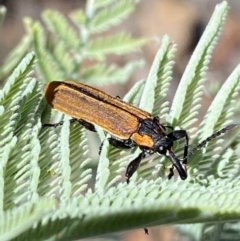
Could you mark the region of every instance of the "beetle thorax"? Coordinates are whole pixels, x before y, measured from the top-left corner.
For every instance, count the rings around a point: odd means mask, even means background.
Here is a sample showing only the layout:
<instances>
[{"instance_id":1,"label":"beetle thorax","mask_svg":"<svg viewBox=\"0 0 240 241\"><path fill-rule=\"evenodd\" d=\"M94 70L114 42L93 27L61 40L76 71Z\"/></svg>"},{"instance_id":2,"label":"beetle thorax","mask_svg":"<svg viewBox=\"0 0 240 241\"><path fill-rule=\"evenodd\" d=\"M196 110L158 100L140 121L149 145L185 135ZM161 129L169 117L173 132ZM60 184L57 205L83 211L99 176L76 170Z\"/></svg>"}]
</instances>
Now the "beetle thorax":
<instances>
[{"instance_id":1,"label":"beetle thorax","mask_svg":"<svg viewBox=\"0 0 240 241\"><path fill-rule=\"evenodd\" d=\"M170 142L169 144L169 139L167 138L165 133L158 121L155 119L146 119L141 121L138 131L132 135L133 142L134 141L135 141L137 145L151 149L154 151L158 151L160 146L163 144L165 146L171 144Z\"/></svg>"}]
</instances>

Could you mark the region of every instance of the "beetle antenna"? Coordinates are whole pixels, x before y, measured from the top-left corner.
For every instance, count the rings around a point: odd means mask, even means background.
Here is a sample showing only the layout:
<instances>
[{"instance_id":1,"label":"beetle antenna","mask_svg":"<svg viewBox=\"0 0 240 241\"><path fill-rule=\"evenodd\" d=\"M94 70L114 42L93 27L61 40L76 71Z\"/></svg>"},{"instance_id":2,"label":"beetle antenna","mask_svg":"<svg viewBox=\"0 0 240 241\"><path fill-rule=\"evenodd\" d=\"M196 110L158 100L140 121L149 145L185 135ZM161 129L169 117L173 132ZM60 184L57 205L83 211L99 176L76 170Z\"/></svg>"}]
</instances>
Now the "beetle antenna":
<instances>
[{"instance_id":1,"label":"beetle antenna","mask_svg":"<svg viewBox=\"0 0 240 241\"><path fill-rule=\"evenodd\" d=\"M236 126L237 126L236 124L232 124L230 125L229 125L214 133L210 136L200 143L189 152L189 153L185 158L181 159L183 161L190 157L191 156L197 151L203 147L209 142L222 134L231 129L235 127Z\"/></svg>"}]
</instances>

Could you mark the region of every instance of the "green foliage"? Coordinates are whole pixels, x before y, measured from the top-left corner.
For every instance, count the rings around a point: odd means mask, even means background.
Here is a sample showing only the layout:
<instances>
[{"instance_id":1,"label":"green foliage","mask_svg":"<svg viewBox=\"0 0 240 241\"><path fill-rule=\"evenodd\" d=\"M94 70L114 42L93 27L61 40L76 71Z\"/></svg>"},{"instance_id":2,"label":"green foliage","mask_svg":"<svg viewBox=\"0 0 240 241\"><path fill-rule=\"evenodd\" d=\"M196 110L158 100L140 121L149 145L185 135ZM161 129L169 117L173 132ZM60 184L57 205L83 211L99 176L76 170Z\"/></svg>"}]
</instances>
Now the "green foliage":
<instances>
[{"instance_id":1,"label":"green foliage","mask_svg":"<svg viewBox=\"0 0 240 241\"><path fill-rule=\"evenodd\" d=\"M125 77L131 75L131 74L137 67L141 67L144 63L144 61L141 61L137 60L135 61L130 61L130 62L126 64L120 69L114 64L106 64L100 63L90 67L84 69L81 73L81 79L85 79L88 84L92 84L96 83L101 84L107 83L112 84L110 83L115 83L116 78L117 79L119 83L124 83L122 82L126 81Z\"/></svg>"},{"instance_id":2,"label":"green foliage","mask_svg":"<svg viewBox=\"0 0 240 241\"><path fill-rule=\"evenodd\" d=\"M25 35L21 40L10 53L4 61L4 63L1 67L0 65L0 75L3 79L10 75L10 74L27 52L28 48L29 48L30 38L29 36Z\"/></svg>"},{"instance_id":3,"label":"green foliage","mask_svg":"<svg viewBox=\"0 0 240 241\"><path fill-rule=\"evenodd\" d=\"M170 118L169 122L173 123L175 127L177 125L188 128L198 119L194 118L197 114L200 107L199 102L201 100L202 92L204 86L205 76L206 70L211 58L211 54L219 36L223 21L224 21L227 13L228 12L220 9L221 8L216 9L216 13L211 19L203 34L203 35L196 48L188 64L180 82L180 84L176 92L170 112Z\"/></svg>"},{"instance_id":4,"label":"green foliage","mask_svg":"<svg viewBox=\"0 0 240 241\"><path fill-rule=\"evenodd\" d=\"M142 65L143 60L134 61L130 61L126 66L120 67L115 64L108 66L106 62L107 55L112 54L123 55L139 50L142 45L146 43L146 39L136 39L129 33L125 32L108 34L103 32L120 23L131 14L136 4L135 0L127 0L95 2L89 1L87 4L86 11L77 10L72 13L69 20L64 15L57 11L51 10L45 11L42 16L48 31L45 31L43 25L39 22L34 21L30 19L25 19L25 24L28 34L31 39L31 45L38 59L37 68L39 75L44 82L49 82L55 80L73 79L77 81L100 85L100 84L121 83L129 78L136 69ZM95 35L100 33L105 36Z\"/></svg>"},{"instance_id":5,"label":"green foliage","mask_svg":"<svg viewBox=\"0 0 240 241\"><path fill-rule=\"evenodd\" d=\"M108 30L109 28L110 27L118 24L122 22L122 20L129 16L129 15L134 9L135 5L134 1L124 0L126 1L116 1L111 7L102 9L103 10L96 14L92 21L88 26L91 32L100 32L104 30Z\"/></svg>"},{"instance_id":6,"label":"green foliage","mask_svg":"<svg viewBox=\"0 0 240 241\"><path fill-rule=\"evenodd\" d=\"M63 125L55 128L42 128L42 123L46 123L53 119L59 119L47 105L43 95L43 82L67 78L80 79L92 84L114 83L126 80L143 61L132 61L121 68L113 64L109 65L104 61L109 53L125 54L135 50L143 44L144 40L136 40L125 33L105 36L106 43L100 35L94 39L93 33L104 30L119 23L130 14L136 1L125 1L99 0L94 2L89 1L86 12L77 9L71 16L75 27L59 12L49 10L44 13L43 17L51 35L49 40L41 23L26 19L25 23L28 34L9 56L1 68L2 77L8 75L14 69L0 93L0 224L0 240L57 240L73 240L142 227L147 227L164 224L178 224L177 228L193 240L211 240L225 234L227 229L239 232L240 209L239 204L239 158L236 153L239 142L239 131L235 129L236 134L228 140L226 135L210 142L208 146L190 158L188 168L188 179L183 181L178 177L173 180L167 180L167 172L169 161L158 157L143 162L138 172L134 174L129 185L121 179L128 163L138 154L139 150L124 151L114 148L104 141L96 169L90 156L91 147L87 131L77 123L71 124L65 116ZM163 118L174 127L187 129L193 142L192 147L211 134L229 123L235 112L235 106L239 106L240 64L233 72L222 86L201 122L198 133L194 134L192 126L196 121L204 83L204 75L228 9L227 3L223 2L217 6L208 26L185 71L171 106L165 99L170 83L172 73L173 59L177 47L170 40L168 36L164 36L146 81L138 81L124 98L124 100ZM84 66L85 58L102 60L90 66ZM15 68L17 62L26 51L28 45L35 51L27 54ZM106 135L101 129L97 128L101 141L106 140ZM182 156L181 148L176 146L173 151ZM218 220L225 223L219 225ZM109 14L104 8L109 8ZM20 52L21 45L25 46Z\"/></svg>"},{"instance_id":7,"label":"green foliage","mask_svg":"<svg viewBox=\"0 0 240 241\"><path fill-rule=\"evenodd\" d=\"M143 45L145 41L143 40L137 40L133 38L128 34L120 32L114 35L105 37L100 37L89 42L86 46L86 51L85 55L90 58L94 58L99 60L103 60L106 54L114 53L117 54L124 54L130 52L132 48L137 48L142 45Z\"/></svg>"}]
</instances>

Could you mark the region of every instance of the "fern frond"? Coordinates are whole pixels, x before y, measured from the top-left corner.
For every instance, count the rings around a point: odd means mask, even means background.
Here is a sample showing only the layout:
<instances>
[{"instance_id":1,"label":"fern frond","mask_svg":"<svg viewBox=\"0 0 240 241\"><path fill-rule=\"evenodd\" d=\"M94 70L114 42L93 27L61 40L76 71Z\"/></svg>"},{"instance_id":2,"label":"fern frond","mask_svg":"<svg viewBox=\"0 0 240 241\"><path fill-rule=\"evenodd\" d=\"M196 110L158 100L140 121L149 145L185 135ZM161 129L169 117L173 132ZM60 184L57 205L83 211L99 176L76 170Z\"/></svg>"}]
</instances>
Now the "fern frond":
<instances>
[{"instance_id":1,"label":"fern frond","mask_svg":"<svg viewBox=\"0 0 240 241\"><path fill-rule=\"evenodd\" d=\"M90 23L89 28L90 32L95 33L101 32L107 30L111 27L118 24L128 17L132 12L134 9L135 5L135 1L130 0L120 0L113 3L115 4L110 7L106 7L100 10L94 17Z\"/></svg>"},{"instance_id":2,"label":"fern frond","mask_svg":"<svg viewBox=\"0 0 240 241\"><path fill-rule=\"evenodd\" d=\"M228 6L225 1L217 6L213 15L198 44L185 70L175 95L173 101L170 112L170 117L169 122L174 126L178 125L186 129L194 123L190 121L198 114L198 110L201 105L198 105L202 95L202 90L204 82L204 76L207 69L207 65L210 60L211 54L218 38L220 31L226 16L228 10ZM194 111L191 110L195 107Z\"/></svg>"},{"instance_id":3,"label":"fern frond","mask_svg":"<svg viewBox=\"0 0 240 241\"><path fill-rule=\"evenodd\" d=\"M83 68L80 74L81 75L80 79L91 85L102 85L111 84L122 83L129 79L132 74L136 69L142 67L145 61L141 60L136 60L134 61L130 61L124 66L120 68L118 67L114 64L108 65L101 63L102 64L97 64L93 66L87 68Z\"/></svg>"},{"instance_id":4,"label":"fern frond","mask_svg":"<svg viewBox=\"0 0 240 241\"><path fill-rule=\"evenodd\" d=\"M52 167L56 181L55 184L55 192L60 193L64 200L66 200L73 196L78 195L88 187L87 182L91 177L91 170L85 168L90 160L87 156L88 150L86 143L86 138L83 127L74 125L70 130L72 134L70 136L69 127L69 122L65 121L60 131L60 135L55 141L57 142L53 145L62 150L61 153L57 153L53 154L52 149L50 154L52 161L53 159ZM60 143L58 142L60 137ZM46 180L47 182L47 176Z\"/></svg>"},{"instance_id":5,"label":"fern frond","mask_svg":"<svg viewBox=\"0 0 240 241\"><path fill-rule=\"evenodd\" d=\"M59 67L45 47L46 43L44 32L42 25L38 22L34 22L30 19L25 18L25 25L28 32L31 37L33 48L38 59L37 65L39 73L39 74L46 83L55 79L63 79L64 74L61 72Z\"/></svg>"},{"instance_id":6,"label":"fern frond","mask_svg":"<svg viewBox=\"0 0 240 241\"><path fill-rule=\"evenodd\" d=\"M4 156L7 159L3 159L3 163L5 163L3 175L5 176L4 189L5 190L4 197L5 209L11 208L15 205L19 205L30 199L34 201L38 200L37 187L38 179L40 171L38 164L40 149L40 144L38 138L38 134L41 127L40 118L40 114L36 119L39 104L41 103L42 97L39 87L38 82L34 81L34 80L30 82L27 78L28 83L24 92L20 103L22 102L19 115L19 119L14 128L12 136L16 137L17 139L14 146L8 156ZM26 192L27 188L28 187L29 192ZM7 178L11 176L14 178ZM13 160L18 160L17 162Z\"/></svg>"},{"instance_id":7,"label":"fern frond","mask_svg":"<svg viewBox=\"0 0 240 241\"><path fill-rule=\"evenodd\" d=\"M69 139L69 133L70 135L69 126L70 125L69 121L64 121L64 122L61 128L60 137L60 141L59 146L61 151L59 157L60 157L59 164L59 174L58 179L59 193L61 193L61 196L63 200L68 200L71 196L72 189L71 174L70 156Z\"/></svg>"},{"instance_id":8,"label":"fern frond","mask_svg":"<svg viewBox=\"0 0 240 241\"><path fill-rule=\"evenodd\" d=\"M26 54L30 44L30 40L29 36L25 35L16 46L8 55L4 61L2 66L0 66L0 78L4 78L10 74L14 69L20 61Z\"/></svg>"},{"instance_id":9,"label":"fern frond","mask_svg":"<svg viewBox=\"0 0 240 241\"><path fill-rule=\"evenodd\" d=\"M146 40L142 39L136 39L132 37L128 34L122 32L117 34L104 37L99 37L93 40L90 40L88 44L87 42L85 56L90 58L94 58L99 60L103 60L107 54L111 54L111 53L120 55L123 54L138 50L139 47L146 43Z\"/></svg>"},{"instance_id":10,"label":"fern frond","mask_svg":"<svg viewBox=\"0 0 240 241\"><path fill-rule=\"evenodd\" d=\"M226 178L232 179L238 176L239 174L239 168L238 168L240 164L238 156L236 154L236 150L228 149L222 156L221 160L217 166L217 169L219 169L215 171L210 170L207 175L211 175L217 173L217 177L223 178L228 179ZM214 168L212 169L214 170Z\"/></svg>"},{"instance_id":11,"label":"fern frond","mask_svg":"<svg viewBox=\"0 0 240 241\"><path fill-rule=\"evenodd\" d=\"M106 140L103 145L102 145L100 158L99 159L97 171L96 177L95 188L96 192L102 195L105 188L106 188L110 173L109 168L109 159L107 156L107 155L109 144Z\"/></svg>"},{"instance_id":12,"label":"fern frond","mask_svg":"<svg viewBox=\"0 0 240 241\"><path fill-rule=\"evenodd\" d=\"M202 141L205 138L229 123L229 117L233 116L233 104L236 103L237 96L239 92L240 87L240 64L233 72L225 82L217 94L209 108L205 117L200 126L199 130L197 134L197 138L198 142ZM208 145L207 151L201 150L203 160L196 160L196 158L191 158L191 164L194 168L195 165L199 167L203 171L205 171L205 175L213 174L217 169L213 167L217 167L222 164L218 157L221 153L217 148L223 139L219 138L215 141L211 141ZM205 162L204 156L212 156L211 161ZM217 176L219 175L215 173Z\"/></svg>"},{"instance_id":13,"label":"fern frond","mask_svg":"<svg viewBox=\"0 0 240 241\"><path fill-rule=\"evenodd\" d=\"M67 51L67 47L66 46L63 42L59 42L54 48L52 55L52 56L58 65L58 66L61 70L62 73L64 73L64 79L69 79L74 78L71 76L73 72L74 73L76 66L75 62L72 57L70 53Z\"/></svg>"},{"instance_id":14,"label":"fern frond","mask_svg":"<svg viewBox=\"0 0 240 241\"><path fill-rule=\"evenodd\" d=\"M76 124L70 126L70 137L69 141L70 151L70 158L71 174L72 192L72 196L79 196L88 186L88 181L91 179L92 175L92 169L88 168L88 166L91 160L89 157L89 153L90 147L88 142L85 128L78 124L77 122Z\"/></svg>"},{"instance_id":15,"label":"fern frond","mask_svg":"<svg viewBox=\"0 0 240 241\"><path fill-rule=\"evenodd\" d=\"M61 175L59 167L60 154L59 151L59 142L60 128L50 128L50 130L47 130L47 128L42 128L40 133L39 135L39 139L41 147L41 151L39 157L39 164L38 164L41 171L39 178L39 183L38 192L40 196L44 196L51 197L59 194L59 185L57 185L59 179L59 175Z\"/></svg>"},{"instance_id":16,"label":"fern frond","mask_svg":"<svg viewBox=\"0 0 240 241\"><path fill-rule=\"evenodd\" d=\"M172 69L173 62L172 61L173 56L176 49L176 46L170 42L168 36L164 36L162 40L162 44L155 58L147 79L140 104L140 108L142 108L151 113L155 116L161 114L161 119L163 114L167 112L166 104L162 103L165 96L166 96L168 88L170 84Z\"/></svg>"},{"instance_id":17,"label":"fern frond","mask_svg":"<svg viewBox=\"0 0 240 241\"><path fill-rule=\"evenodd\" d=\"M18 92L18 88L22 85L22 81L27 75L31 73L33 65L35 61L35 54L32 52L31 52L23 59L22 60L14 71L8 79L8 80L3 89L4 90L0 90L0 104L3 105L10 101L10 98L12 98L12 96ZM15 88L12 87L14 86Z\"/></svg>"},{"instance_id":18,"label":"fern frond","mask_svg":"<svg viewBox=\"0 0 240 241\"><path fill-rule=\"evenodd\" d=\"M73 28L68 22L64 16L64 15L57 11L49 10L48 10L43 13L43 18L46 24L50 31L54 33L57 37L58 35L61 41L62 40L65 44L71 48L76 50L79 48L80 44L79 37L75 30Z\"/></svg>"},{"instance_id":19,"label":"fern frond","mask_svg":"<svg viewBox=\"0 0 240 241\"><path fill-rule=\"evenodd\" d=\"M86 167L90 160L87 156L89 147L87 148L85 132L81 126L77 126L75 125L70 128L71 136L69 132L69 122L65 121L62 127L52 128L51 132L44 131L40 138L41 143L49 143L45 147L41 152L39 165L40 165L42 171L42 175L40 178L40 185L41 189L40 192L45 195L50 196L54 194L60 193L65 196L64 199L68 199L75 195L79 195L87 186L87 182L91 177L91 170ZM47 183L53 179L50 185ZM62 150L59 154L59 149ZM48 162L43 161L48 159Z\"/></svg>"},{"instance_id":20,"label":"fern frond","mask_svg":"<svg viewBox=\"0 0 240 241\"><path fill-rule=\"evenodd\" d=\"M13 138L16 127L19 122L19 115L21 112L22 104L25 96L26 90L29 90L28 86L31 81L26 76L31 72L34 62L35 56L32 52L24 58L9 78L7 83L4 88L0 93L0 105L2 106L2 110L0 128L0 151L0 159L2 154L4 151L4 146L11 143L11 139ZM3 163L7 162L4 159Z\"/></svg>"},{"instance_id":21,"label":"fern frond","mask_svg":"<svg viewBox=\"0 0 240 241\"><path fill-rule=\"evenodd\" d=\"M197 134L198 138L200 141L204 139L212 133L218 129L219 129L225 125L229 124L229 120L227 119L233 115L233 111L232 107L234 103L235 103L237 99L237 95L240 88L240 65L238 65L229 77L222 86L210 106L205 117L200 126L200 130Z\"/></svg>"},{"instance_id":22,"label":"fern frond","mask_svg":"<svg viewBox=\"0 0 240 241\"><path fill-rule=\"evenodd\" d=\"M84 26L86 22L86 16L83 10L81 9L77 10L76 10L71 13L70 17L75 24L79 27Z\"/></svg>"},{"instance_id":23,"label":"fern frond","mask_svg":"<svg viewBox=\"0 0 240 241\"><path fill-rule=\"evenodd\" d=\"M61 202L58 211L53 214L51 222L46 222L37 228L32 230L30 237L36 237L39 229L43 231L49 228L49 234L57 234L62 239L74 240L87 237L139 227L158 225L169 223L176 224L207 222L227 221L240 219L239 199L238 194L240 181L229 182L225 180L206 179L206 183L200 183L161 181L142 182L137 185L133 182L129 184L120 184L104 192L104 194L98 193L94 193L90 191L83 196L68 202Z\"/></svg>"},{"instance_id":24,"label":"fern frond","mask_svg":"<svg viewBox=\"0 0 240 241\"><path fill-rule=\"evenodd\" d=\"M29 202L18 207L15 207L14 209L6 211L5 213L1 213L0 218L0 239L3 241L12 240L16 240L15 238L17 237L28 230L28 229L32 227L33 223L41 222L39 221L47 214L51 213L56 207L56 203L54 199L50 199L42 198L43 199L39 199L37 203Z\"/></svg>"},{"instance_id":25,"label":"fern frond","mask_svg":"<svg viewBox=\"0 0 240 241\"><path fill-rule=\"evenodd\" d=\"M142 80L135 83L135 84L130 90L124 97L123 100L136 106L138 106L141 98L145 83L145 82L146 81Z\"/></svg>"}]
</instances>

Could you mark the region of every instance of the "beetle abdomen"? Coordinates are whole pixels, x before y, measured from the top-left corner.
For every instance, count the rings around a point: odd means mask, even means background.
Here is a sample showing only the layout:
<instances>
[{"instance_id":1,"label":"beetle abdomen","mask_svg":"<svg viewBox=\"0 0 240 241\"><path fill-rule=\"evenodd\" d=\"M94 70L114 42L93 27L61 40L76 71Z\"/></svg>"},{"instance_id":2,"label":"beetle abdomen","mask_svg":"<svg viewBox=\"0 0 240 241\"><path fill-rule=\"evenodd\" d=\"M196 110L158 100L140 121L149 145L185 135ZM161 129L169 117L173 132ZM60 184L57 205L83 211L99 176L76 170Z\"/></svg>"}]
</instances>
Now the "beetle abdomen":
<instances>
[{"instance_id":1,"label":"beetle abdomen","mask_svg":"<svg viewBox=\"0 0 240 241\"><path fill-rule=\"evenodd\" d=\"M129 139L131 135L137 131L139 126L139 118L145 119L150 117L150 114L127 103L126 103L119 99L111 96L97 89L80 83L70 82L72 81L63 82L53 81L45 86L45 93L48 104L53 108L73 117L77 119L82 119L92 124L99 126L112 135L122 139Z\"/></svg>"}]
</instances>

